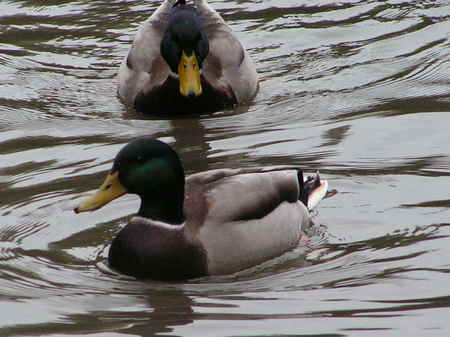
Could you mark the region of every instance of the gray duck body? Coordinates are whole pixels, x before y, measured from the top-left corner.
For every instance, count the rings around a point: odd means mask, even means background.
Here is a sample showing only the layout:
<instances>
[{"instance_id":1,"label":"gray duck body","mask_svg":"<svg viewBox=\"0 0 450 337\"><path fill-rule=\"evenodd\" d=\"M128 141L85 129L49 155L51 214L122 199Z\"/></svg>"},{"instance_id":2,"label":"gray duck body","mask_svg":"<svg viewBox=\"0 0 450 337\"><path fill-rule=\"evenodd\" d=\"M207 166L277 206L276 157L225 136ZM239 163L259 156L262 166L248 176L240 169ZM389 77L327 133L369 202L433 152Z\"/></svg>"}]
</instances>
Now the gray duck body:
<instances>
[{"instance_id":1,"label":"gray duck body","mask_svg":"<svg viewBox=\"0 0 450 337\"><path fill-rule=\"evenodd\" d=\"M234 273L266 261L296 247L303 232L302 228L310 222L309 212L303 203L299 200L300 190L297 170L276 168L271 170L241 170L221 169L194 174L187 178L185 186L185 200L184 205L185 221L179 225L173 225L137 216L121 231L112 244L109 257L111 266L125 273L155 279L184 279L209 275L220 275ZM132 271L140 271L138 275Z\"/></svg>"}]
</instances>

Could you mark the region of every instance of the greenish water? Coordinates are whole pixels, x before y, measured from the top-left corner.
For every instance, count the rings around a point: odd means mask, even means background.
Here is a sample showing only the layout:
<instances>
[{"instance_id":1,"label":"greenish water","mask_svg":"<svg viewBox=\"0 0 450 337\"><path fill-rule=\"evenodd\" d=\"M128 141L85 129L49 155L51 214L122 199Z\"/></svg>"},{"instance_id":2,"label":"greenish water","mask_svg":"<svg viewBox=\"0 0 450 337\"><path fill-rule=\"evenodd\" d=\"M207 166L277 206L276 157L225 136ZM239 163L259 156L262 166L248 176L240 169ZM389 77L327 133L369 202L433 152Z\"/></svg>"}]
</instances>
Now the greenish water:
<instances>
[{"instance_id":1,"label":"greenish water","mask_svg":"<svg viewBox=\"0 0 450 337\"><path fill-rule=\"evenodd\" d=\"M198 118L175 120L152 119L128 110L116 98L116 72L140 23L159 5L159 1L18 1L2 0L0 8L0 336L399 336L449 336L448 320L450 268L450 84L450 4L446 1L311 1L291 0L241 1L211 1L211 5L221 13L251 53L261 78L266 78L255 101L246 106ZM136 197L126 197L95 213L75 216L72 209L80 197L97 187L119 148L138 135L153 135L172 144L179 153L189 174L211 168L286 164L303 166L308 171L319 170L334 192L320 204L313 218L323 231L313 239L313 251L299 250L239 275L177 283L143 282L106 273L104 263L110 241L137 207Z\"/></svg>"}]
</instances>

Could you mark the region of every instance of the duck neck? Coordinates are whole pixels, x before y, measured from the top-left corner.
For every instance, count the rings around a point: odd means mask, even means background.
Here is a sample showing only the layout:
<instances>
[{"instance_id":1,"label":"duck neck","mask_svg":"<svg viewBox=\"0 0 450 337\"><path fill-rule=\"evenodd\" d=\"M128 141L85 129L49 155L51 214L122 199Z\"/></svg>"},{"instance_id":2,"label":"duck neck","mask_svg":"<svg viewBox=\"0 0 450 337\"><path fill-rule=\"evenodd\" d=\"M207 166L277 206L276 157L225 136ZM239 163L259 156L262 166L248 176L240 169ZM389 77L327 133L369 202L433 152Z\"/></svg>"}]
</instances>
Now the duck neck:
<instances>
[{"instance_id":1,"label":"duck neck","mask_svg":"<svg viewBox=\"0 0 450 337\"><path fill-rule=\"evenodd\" d=\"M141 197L141 204L138 213L139 216L172 224L177 225L181 224L184 219L183 205L184 195L184 191L175 193L172 190L171 193L159 192L161 194L149 196L148 195Z\"/></svg>"}]
</instances>

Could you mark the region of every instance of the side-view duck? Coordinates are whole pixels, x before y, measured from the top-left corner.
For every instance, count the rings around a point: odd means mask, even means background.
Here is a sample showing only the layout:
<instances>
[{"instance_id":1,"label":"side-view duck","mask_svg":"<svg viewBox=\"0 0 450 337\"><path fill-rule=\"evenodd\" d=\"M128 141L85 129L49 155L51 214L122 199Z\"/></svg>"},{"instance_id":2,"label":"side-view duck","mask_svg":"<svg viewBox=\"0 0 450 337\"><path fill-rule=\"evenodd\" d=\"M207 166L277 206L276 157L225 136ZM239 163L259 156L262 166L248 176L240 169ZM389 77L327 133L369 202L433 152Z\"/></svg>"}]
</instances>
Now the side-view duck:
<instances>
[{"instance_id":1,"label":"side-view duck","mask_svg":"<svg viewBox=\"0 0 450 337\"><path fill-rule=\"evenodd\" d=\"M195 113L210 113L251 100L256 94L258 87L257 74L253 63L248 53L219 14L208 5L206 0L193 0L195 6L188 5L185 0L165 0L161 5L144 23L139 30L128 54L121 64L118 75L119 84L118 93L123 102L144 113L164 115L169 114L185 115Z\"/></svg>"},{"instance_id":2,"label":"side-view duck","mask_svg":"<svg viewBox=\"0 0 450 337\"><path fill-rule=\"evenodd\" d=\"M240 271L278 256L296 247L310 219L309 212L325 195L329 183L315 175L304 179L302 171L298 168L278 167L267 169L218 169L193 174L186 179L180 159L174 150L167 144L152 138L140 138L129 143L117 154L110 172L97 192L80 203L75 212L93 211L126 193L137 194L141 200L139 211L117 235L111 245L108 258L110 267L123 273L137 277L161 280L178 280L210 275L228 274Z\"/></svg>"}]
</instances>

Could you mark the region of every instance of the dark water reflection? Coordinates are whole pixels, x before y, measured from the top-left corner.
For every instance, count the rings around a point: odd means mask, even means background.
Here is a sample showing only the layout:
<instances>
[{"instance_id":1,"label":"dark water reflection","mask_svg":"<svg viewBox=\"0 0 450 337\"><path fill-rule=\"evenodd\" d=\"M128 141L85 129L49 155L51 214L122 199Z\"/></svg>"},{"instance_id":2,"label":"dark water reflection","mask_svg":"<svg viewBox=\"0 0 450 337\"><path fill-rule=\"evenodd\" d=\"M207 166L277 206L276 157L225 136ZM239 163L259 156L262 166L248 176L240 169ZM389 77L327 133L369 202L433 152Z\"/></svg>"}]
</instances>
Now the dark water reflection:
<instances>
[{"instance_id":1,"label":"dark water reflection","mask_svg":"<svg viewBox=\"0 0 450 337\"><path fill-rule=\"evenodd\" d=\"M0 2L0 300L1 304L0 335L109 336L232 336L284 335L289 336L448 336L449 276L450 97L449 4L444 1L228 1L211 1L212 5L224 16L250 51L264 82L254 103L210 116L172 120L153 119L124 108L115 95L117 69L139 24L159 5L159 1L4 1ZM94 189L110 166L113 156L128 140L143 135L153 135L171 143L179 152L189 173L212 168L285 164L302 166L309 170L319 169L334 190L313 215L318 226L309 248L303 246L277 259L237 275L178 283L141 282L110 273L104 264L110 241L136 209L136 197L130 196L94 214L74 216L72 209L79 197Z\"/></svg>"}]
</instances>

